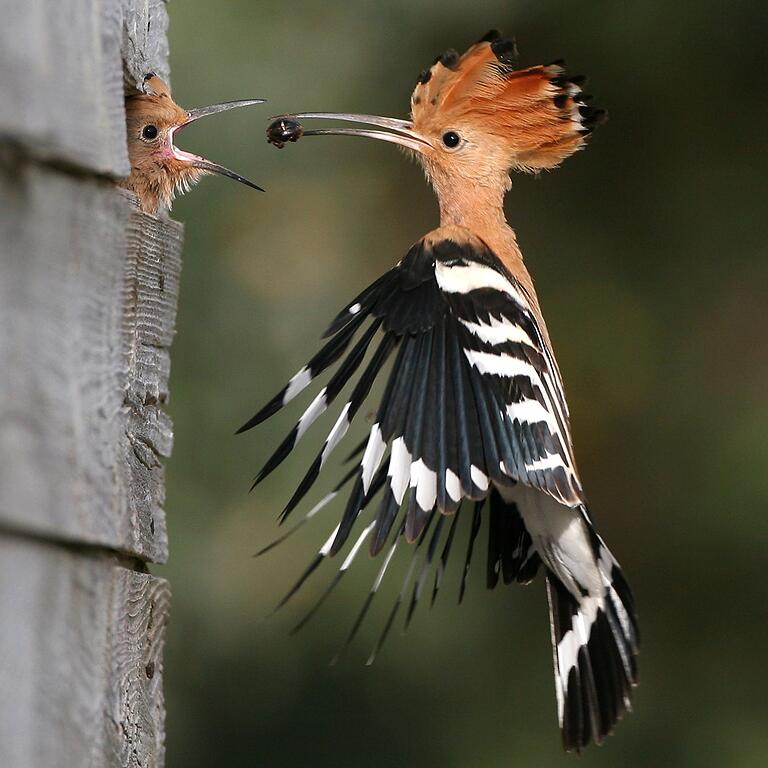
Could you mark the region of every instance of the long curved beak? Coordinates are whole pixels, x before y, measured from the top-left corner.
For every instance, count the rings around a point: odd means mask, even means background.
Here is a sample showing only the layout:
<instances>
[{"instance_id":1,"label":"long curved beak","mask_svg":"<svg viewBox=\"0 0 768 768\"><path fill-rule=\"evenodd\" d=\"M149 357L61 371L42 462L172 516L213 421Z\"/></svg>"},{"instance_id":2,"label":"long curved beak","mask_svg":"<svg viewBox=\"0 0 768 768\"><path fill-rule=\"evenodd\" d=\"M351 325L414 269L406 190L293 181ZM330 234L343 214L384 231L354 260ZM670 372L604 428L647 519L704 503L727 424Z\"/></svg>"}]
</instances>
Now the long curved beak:
<instances>
[{"instance_id":1,"label":"long curved beak","mask_svg":"<svg viewBox=\"0 0 768 768\"><path fill-rule=\"evenodd\" d=\"M186 121L169 131L169 138L171 150L176 158L190 163L194 167L205 171L219 174L230 178L259 191L264 191L261 187L239 174L223 166L196 155L182 150L176 147L173 142L174 134L190 124L201 118L242 107L264 103L264 99L251 99L247 100L235 100L188 110Z\"/></svg>"},{"instance_id":2,"label":"long curved beak","mask_svg":"<svg viewBox=\"0 0 768 768\"><path fill-rule=\"evenodd\" d=\"M265 99L251 99L247 100L235 100L197 108L187 111L188 118L184 125L189 124L203 117L204 117L237 108L265 103Z\"/></svg>"},{"instance_id":3,"label":"long curved beak","mask_svg":"<svg viewBox=\"0 0 768 768\"><path fill-rule=\"evenodd\" d=\"M427 140L414 130L411 121L371 115L348 113L313 112L305 112L279 116L272 119L277 120L282 119L299 121L306 119L331 119L341 121L365 124L384 130L377 130L362 128L335 128L303 130L303 136L322 135L333 135L356 136L380 140L396 144L421 153L432 146Z\"/></svg>"}]
</instances>

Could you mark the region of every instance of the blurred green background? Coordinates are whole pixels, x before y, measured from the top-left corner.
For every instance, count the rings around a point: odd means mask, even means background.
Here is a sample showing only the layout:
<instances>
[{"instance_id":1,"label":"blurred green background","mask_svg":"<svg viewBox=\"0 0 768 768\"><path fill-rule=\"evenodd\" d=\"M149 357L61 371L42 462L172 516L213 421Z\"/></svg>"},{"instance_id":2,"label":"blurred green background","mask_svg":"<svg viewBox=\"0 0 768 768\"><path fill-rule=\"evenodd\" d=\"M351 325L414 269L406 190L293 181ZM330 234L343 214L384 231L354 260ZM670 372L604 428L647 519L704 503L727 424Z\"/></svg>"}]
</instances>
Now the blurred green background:
<instances>
[{"instance_id":1,"label":"blurred green background","mask_svg":"<svg viewBox=\"0 0 768 768\"><path fill-rule=\"evenodd\" d=\"M589 90L612 115L588 148L551 175L516 178L506 207L535 278L567 386L582 474L600 529L625 567L639 602L643 643L635 709L604 746L582 755L580 766L768 766L768 700L765 695L768 593L765 586L768 480L766 185L765 8L754 2L615 3L426 1L253 3L189 0L169 4L174 96L187 107L232 98L267 97L270 104L206 121L184 133L184 145L238 170L267 188L264 196L217 177L177 202L173 215L186 222L186 250L172 380L176 445L167 469L171 562L159 572L171 579L174 599L166 659L169 767L290 766L565 766L577 759L560 753L543 582L486 592L482 548L478 548L466 603L455 605L466 531L462 531L443 593L434 610L419 610L406 638L396 632L373 668L363 664L400 585L405 559L394 562L387 588L343 663L329 668L379 566L363 556L325 608L294 638L287 632L326 584L333 567L321 569L302 593L270 621L264 619L327 535L338 508L327 511L282 548L258 560L250 556L275 535L277 516L328 431L318 427L277 473L249 496L249 481L300 413L301 402L245 437L232 433L309 358L326 323L346 301L401 257L412 242L437 224L437 206L418 169L389 145L341 138L313 139L277 152L264 142L267 116L289 110L341 110L405 116L415 75L446 47L464 48L493 26L516 35L524 65L566 57L571 72L590 74ZM330 470L310 502L333 484Z\"/></svg>"}]
</instances>

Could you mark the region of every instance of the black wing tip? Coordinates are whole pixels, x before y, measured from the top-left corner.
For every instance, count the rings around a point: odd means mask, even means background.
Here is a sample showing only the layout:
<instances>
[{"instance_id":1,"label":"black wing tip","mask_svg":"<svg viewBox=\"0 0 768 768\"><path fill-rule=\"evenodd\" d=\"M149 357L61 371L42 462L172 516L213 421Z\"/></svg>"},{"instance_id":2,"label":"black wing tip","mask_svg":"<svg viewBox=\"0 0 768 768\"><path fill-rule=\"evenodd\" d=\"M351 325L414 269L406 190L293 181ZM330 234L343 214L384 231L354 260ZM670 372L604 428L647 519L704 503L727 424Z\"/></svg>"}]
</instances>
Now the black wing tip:
<instances>
[{"instance_id":1,"label":"black wing tip","mask_svg":"<svg viewBox=\"0 0 768 768\"><path fill-rule=\"evenodd\" d=\"M314 557L310 563L305 569L296 582L275 607L270 614L271 617L278 612L299 590L311 575L320 565L325 558L325 556L322 552L318 552Z\"/></svg>"},{"instance_id":2,"label":"black wing tip","mask_svg":"<svg viewBox=\"0 0 768 768\"><path fill-rule=\"evenodd\" d=\"M251 557L255 558L259 558L274 549L284 541L296 531L304 521L301 522L293 528L277 538L271 541L260 549Z\"/></svg>"},{"instance_id":3,"label":"black wing tip","mask_svg":"<svg viewBox=\"0 0 768 768\"><path fill-rule=\"evenodd\" d=\"M344 329L346 323L342 323L338 324L333 324L326 329L321 336L321 339L326 339L331 337L335 335Z\"/></svg>"},{"instance_id":4,"label":"black wing tip","mask_svg":"<svg viewBox=\"0 0 768 768\"><path fill-rule=\"evenodd\" d=\"M251 429L256 426L260 422L253 420L255 419L251 419L245 423L237 429L234 433L235 436L240 435Z\"/></svg>"},{"instance_id":5,"label":"black wing tip","mask_svg":"<svg viewBox=\"0 0 768 768\"><path fill-rule=\"evenodd\" d=\"M379 555L385 545L387 538L386 534L382 535L381 529L378 525L374 530L374 534L369 545L369 553L371 557L375 557Z\"/></svg>"},{"instance_id":6,"label":"black wing tip","mask_svg":"<svg viewBox=\"0 0 768 768\"><path fill-rule=\"evenodd\" d=\"M235 431L234 435L240 435L264 422L268 418L279 410L282 404L282 394L269 403L250 419Z\"/></svg>"},{"instance_id":7,"label":"black wing tip","mask_svg":"<svg viewBox=\"0 0 768 768\"><path fill-rule=\"evenodd\" d=\"M267 465L257 474L251 486L250 490L252 491L262 482L266 479L275 467L271 467L271 468Z\"/></svg>"},{"instance_id":8,"label":"black wing tip","mask_svg":"<svg viewBox=\"0 0 768 768\"><path fill-rule=\"evenodd\" d=\"M320 337L324 339L334 335L345 328L350 321L360 313L351 313L349 306L335 317Z\"/></svg>"},{"instance_id":9,"label":"black wing tip","mask_svg":"<svg viewBox=\"0 0 768 768\"><path fill-rule=\"evenodd\" d=\"M391 488L387 488L382 496L377 514L369 548L370 555L373 557L377 556L382 550L392 529L400 509L400 505L395 498L392 492ZM378 471L383 474L384 466Z\"/></svg>"},{"instance_id":10,"label":"black wing tip","mask_svg":"<svg viewBox=\"0 0 768 768\"><path fill-rule=\"evenodd\" d=\"M234 434L235 436L240 435L250 430L264 422L267 418L275 413L278 408L269 413L265 413L261 412L250 419L236 430Z\"/></svg>"},{"instance_id":11,"label":"black wing tip","mask_svg":"<svg viewBox=\"0 0 768 768\"><path fill-rule=\"evenodd\" d=\"M330 552L331 556L335 556L341 550L348 538L353 526L361 511L365 507L366 501L362 479L359 468L356 468L357 477L355 483L349 497L336 534L331 546Z\"/></svg>"},{"instance_id":12,"label":"black wing tip","mask_svg":"<svg viewBox=\"0 0 768 768\"><path fill-rule=\"evenodd\" d=\"M250 556L255 559L262 556L273 549L277 546L277 542L271 542L271 543L263 547L252 555Z\"/></svg>"}]
</instances>

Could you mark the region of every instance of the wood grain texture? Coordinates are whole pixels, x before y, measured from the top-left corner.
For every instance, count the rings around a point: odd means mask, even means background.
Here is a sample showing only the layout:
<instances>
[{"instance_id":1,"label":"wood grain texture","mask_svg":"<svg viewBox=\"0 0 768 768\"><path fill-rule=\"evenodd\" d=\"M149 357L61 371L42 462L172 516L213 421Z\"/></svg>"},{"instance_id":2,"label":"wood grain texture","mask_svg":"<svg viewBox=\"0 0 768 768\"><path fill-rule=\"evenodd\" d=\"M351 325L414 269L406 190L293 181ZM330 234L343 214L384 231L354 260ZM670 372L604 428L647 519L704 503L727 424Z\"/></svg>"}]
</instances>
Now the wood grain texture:
<instances>
[{"instance_id":1,"label":"wood grain texture","mask_svg":"<svg viewBox=\"0 0 768 768\"><path fill-rule=\"evenodd\" d=\"M134 195L121 190L119 194L130 210L126 228L126 256L123 289L122 333L124 369L127 373L124 400L124 431L122 468L126 470L123 484L129 488L127 517L137 547L146 542L143 553L159 563L167 558L167 539L164 509L165 493L164 468L159 459L170 455L173 437L172 422L162 408L168 399L168 382L170 371L170 348L174 334L179 287L183 230L181 225L169 219L159 219L140 211Z\"/></svg>"},{"instance_id":2,"label":"wood grain texture","mask_svg":"<svg viewBox=\"0 0 768 768\"><path fill-rule=\"evenodd\" d=\"M163 732L162 653L169 595L166 581L121 566L113 556L96 551L83 551L23 538L0 536L0 678L0 765L9 768L103 768L107 766L161 768L164 756Z\"/></svg>"},{"instance_id":3,"label":"wood grain texture","mask_svg":"<svg viewBox=\"0 0 768 768\"><path fill-rule=\"evenodd\" d=\"M167 77L167 16L163 0L25 0L3 4L0 36L0 140L14 143L25 153L35 158L85 171L114 176L126 176L129 170L126 146L123 108L125 84L137 87L150 70Z\"/></svg>"},{"instance_id":4,"label":"wood grain texture","mask_svg":"<svg viewBox=\"0 0 768 768\"><path fill-rule=\"evenodd\" d=\"M168 583L145 572L147 562L164 562L168 556L162 460L172 447L172 424L162 408L168 397L169 351L174 331L182 239L181 225L140 212L133 196L118 189L111 180L128 172L123 97L152 70L167 78L167 17L163 0L23 0L4 4L0 29L0 412L0 768L162 768L164 760L164 705L162 687L162 646L169 605Z\"/></svg>"},{"instance_id":5,"label":"wood grain texture","mask_svg":"<svg viewBox=\"0 0 768 768\"><path fill-rule=\"evenodd\" d=\"M165 714L162 681L162 654L165 628L169 607L169 591L167 583L162 579L123 568L113 567L112 574L111 629L108 642L109 656L107 710L110 714L106 724L107 764L137 768L154 768L164 765L164 720Z\"/></svg>"},{"instance_id":6,"label":"wood grain texture","mask_svg":"<svg viewBox=\"0 0 768 768\"><path fill-rule=\"evenodd\" d=\"M23 163L0 172L0 196L5 202L0 214L0 327L10 330L0 335L0 492L0 522L7 527L52 538L103 546L155 562L166 561L167 549L164 503L164 471L159 459L170 454L173 427L161 407L166 399L180 266L181 226L169 220L160 220L138 211L131 196L108 185Z\"/></svg>"}]
</instances>

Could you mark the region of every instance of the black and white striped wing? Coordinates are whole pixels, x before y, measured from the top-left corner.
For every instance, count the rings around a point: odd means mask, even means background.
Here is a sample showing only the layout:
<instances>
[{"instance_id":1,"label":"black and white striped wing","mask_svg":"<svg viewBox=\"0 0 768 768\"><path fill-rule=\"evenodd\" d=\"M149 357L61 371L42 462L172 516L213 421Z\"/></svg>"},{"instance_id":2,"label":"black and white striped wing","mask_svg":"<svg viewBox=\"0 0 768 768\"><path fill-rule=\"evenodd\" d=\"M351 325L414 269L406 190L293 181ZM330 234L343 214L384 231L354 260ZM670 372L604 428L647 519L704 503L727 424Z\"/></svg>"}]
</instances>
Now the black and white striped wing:
<instances>
[{"instance_id":1,"label":"black and white striped wing","mask_svg":"<svg viewBox=\"0 0 768 768\"><path fill-rule=\"evenodd\" d=\"M374 509L354 549L355 553L368 534L373 555L382 550L402 510L402 533L412 543L423 533L433 513L454 514L463 499L485 499L492 484L505 485L520 482L542 490L561 502L573 506L583 500L573 460L567 410L558 371L527 294L482 241L431 240L427 238L415 244L401 262L365 290L336 317L327 332L328 342L240 432L253 427L286 405L332 364L340 364L256 478L256 484L277 467L359 371L352 390L321 449L283 512L284 519L309 491L332 452L342 440L386 363L393 360L386 387L367 440L358 447L359 463L346 479L354 482L338 525L321 552L322 556L339 552L364 509ZM370 503L380 490L376 506Z\"/></svg>"}]
</instances>

